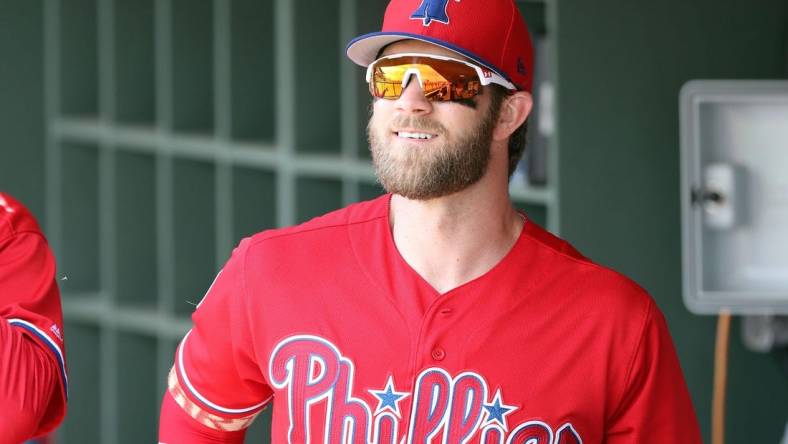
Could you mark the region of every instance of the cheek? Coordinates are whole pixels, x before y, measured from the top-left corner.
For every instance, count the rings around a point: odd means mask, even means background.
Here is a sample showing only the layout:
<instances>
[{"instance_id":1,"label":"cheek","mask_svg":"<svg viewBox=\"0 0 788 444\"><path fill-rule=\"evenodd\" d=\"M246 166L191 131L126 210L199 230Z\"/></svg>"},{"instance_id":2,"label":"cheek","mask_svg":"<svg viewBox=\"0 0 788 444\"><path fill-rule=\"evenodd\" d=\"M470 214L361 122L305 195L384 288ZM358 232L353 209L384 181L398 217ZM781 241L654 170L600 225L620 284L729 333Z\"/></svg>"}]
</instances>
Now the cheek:
<instances>
[{"instance_id":1,"label":"cheek","mask_svg":"<svg viewBox=\"0 0 788 444\"><path fill-rule=\"evenodd\" d=\"M371 108L371 114L369 120L370 128L382 135L383 131L387 131L390 123L392 121L393 111L389 101L379 99L375 101Z\"/></svg>"},{"instance_id":2,"label":"cheek","mask_svg":"<svg viewBox=\"0 0 788 444\"><path fill-rule=\"evenodd\" d=\"M381 99L377 99L373 101L370 109L372 113L371 117L376 117L379 121L381 120L390 118L394 111L393 105L394 101Z\"/></svg>"},{"instance_id":3,"label":"cheek","mask_svg":"<svg viewBox=\"0 0 788 444\"><path fill-rule=\"evenodd\" d=\"M382 131L384 127L380 113L374 112L370 117L368 124L368 132L379 139L383 135Z\"/></svg>"}]
</instances>

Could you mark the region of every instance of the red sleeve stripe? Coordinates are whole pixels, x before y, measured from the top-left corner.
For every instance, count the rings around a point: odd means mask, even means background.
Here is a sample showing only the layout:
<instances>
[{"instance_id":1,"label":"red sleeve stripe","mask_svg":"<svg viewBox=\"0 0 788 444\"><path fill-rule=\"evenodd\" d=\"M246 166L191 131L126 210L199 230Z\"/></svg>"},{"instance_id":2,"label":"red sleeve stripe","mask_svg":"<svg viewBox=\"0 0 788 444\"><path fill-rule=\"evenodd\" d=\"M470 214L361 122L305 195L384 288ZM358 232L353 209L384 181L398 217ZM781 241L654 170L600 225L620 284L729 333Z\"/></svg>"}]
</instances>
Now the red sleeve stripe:
<instances>
[{"instance_id":1,"label":"red sleeve stripe","mask_svg":"<svg viewBox=\"0 0 788 444\"><path fill-rule=\"evenodd\" d=\"M234 409L221 406L210 401L196 390L191 383L186 372L183 360L183 351L187 340L191 332L191 329L184 337L178 349L178 372L185 388L192 396L200 401L206 406L218 412L226 414L235 415L247 413L254 411L263 407L272 399L273 395L262 402L247 408Z\"/></svg>"},{"instance_id":2,"label":"red sleeve stripe","mask_svg":"<svg viewBox=\"0 0 788 444\"><path fill-rule=\"evenodd\" d=\"M68 397L68 382L63 353L57 343L43 331L30 322L20 319L8 319L9 324L15 327L23 328L41 340L50 350L55 356L59 366L60 373L64 386L64 391L67 401Z\"/></svg>"}]
</instances>

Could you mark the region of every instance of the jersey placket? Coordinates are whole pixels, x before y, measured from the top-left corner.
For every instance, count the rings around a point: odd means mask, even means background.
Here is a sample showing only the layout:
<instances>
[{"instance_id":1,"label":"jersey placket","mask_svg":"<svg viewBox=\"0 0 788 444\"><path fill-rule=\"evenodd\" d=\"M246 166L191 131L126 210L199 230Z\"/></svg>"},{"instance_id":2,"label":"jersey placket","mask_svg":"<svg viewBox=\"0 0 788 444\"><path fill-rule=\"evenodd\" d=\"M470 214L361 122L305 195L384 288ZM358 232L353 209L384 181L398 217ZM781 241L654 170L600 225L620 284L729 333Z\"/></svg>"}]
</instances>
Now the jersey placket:
<instances>
[{"instance_id":1,"label":"jersey placket","mask_svg":"<svg viewBox=\"0 0 788 444\"><path fill-rule=\"evenodd\" d=\"M451 414L455 386L454 381L463 360L457 337L461 332L456 331L457 326L455 322L456 314L454 305L460 303L460 299L472 297L472 290L464 286L440 295L430 288L433 299L422 316L416 340L410 377L411 402L409 411L403 417L403 426L407 436L416 437L424 437L428 436L441 437L445 432ZM431 293L423 290L422 295Z\"/></svg>"}]
</instances>

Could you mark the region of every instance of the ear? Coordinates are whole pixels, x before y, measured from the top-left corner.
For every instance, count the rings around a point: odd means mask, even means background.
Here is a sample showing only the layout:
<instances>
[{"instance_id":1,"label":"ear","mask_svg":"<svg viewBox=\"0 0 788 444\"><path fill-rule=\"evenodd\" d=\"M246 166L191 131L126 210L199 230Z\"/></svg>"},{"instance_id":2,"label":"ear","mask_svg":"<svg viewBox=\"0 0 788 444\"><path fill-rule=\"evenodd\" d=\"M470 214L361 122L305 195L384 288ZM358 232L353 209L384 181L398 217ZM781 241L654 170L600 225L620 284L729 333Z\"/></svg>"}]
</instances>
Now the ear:
<instances>
[{"instance_id":1,"label":"ear","mask_svg":"<svg viewBox=\"0 0 788 444\"><path fill-rule=\"evenodd\" d=\"M513 132L523 124L530 113L533 105L533 99L530 93L523 91L517 91L505 99L501 105L498 121L493 132L493 140L504 140L509 138Z\"/></svg>"}]
</instances>

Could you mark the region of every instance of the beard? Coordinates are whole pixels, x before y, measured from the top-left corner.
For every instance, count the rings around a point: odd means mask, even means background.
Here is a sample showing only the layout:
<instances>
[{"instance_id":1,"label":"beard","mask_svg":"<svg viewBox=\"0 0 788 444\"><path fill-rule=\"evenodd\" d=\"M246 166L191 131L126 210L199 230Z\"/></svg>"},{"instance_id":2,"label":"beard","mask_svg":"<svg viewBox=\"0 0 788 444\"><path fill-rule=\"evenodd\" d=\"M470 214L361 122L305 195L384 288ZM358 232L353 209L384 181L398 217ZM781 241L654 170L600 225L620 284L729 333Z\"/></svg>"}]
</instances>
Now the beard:
<instances>
[{"instance_id":1,"label":"beard","mask_svg":"<svg viewBox=\"0 0 788 444\"><path fill-rule=\"evenodd\" d=\"M367 132L373 162L378 180L385 190L413 200L428 200L459 192L476 183L484 176L489 164L491 140L497 113L490 109L481 121L471 128L458 132L454 140L448 140L448 131L439 123L429 118L416 116L396 117L389 122L381 122L373 114L367 127ZM391 128L408 128L415 131L437 134L443 142L441 146L420 147L414 142L411 146L391 147L386 145L387 136L392 135Z\"/></svg>"}]
</instances>

